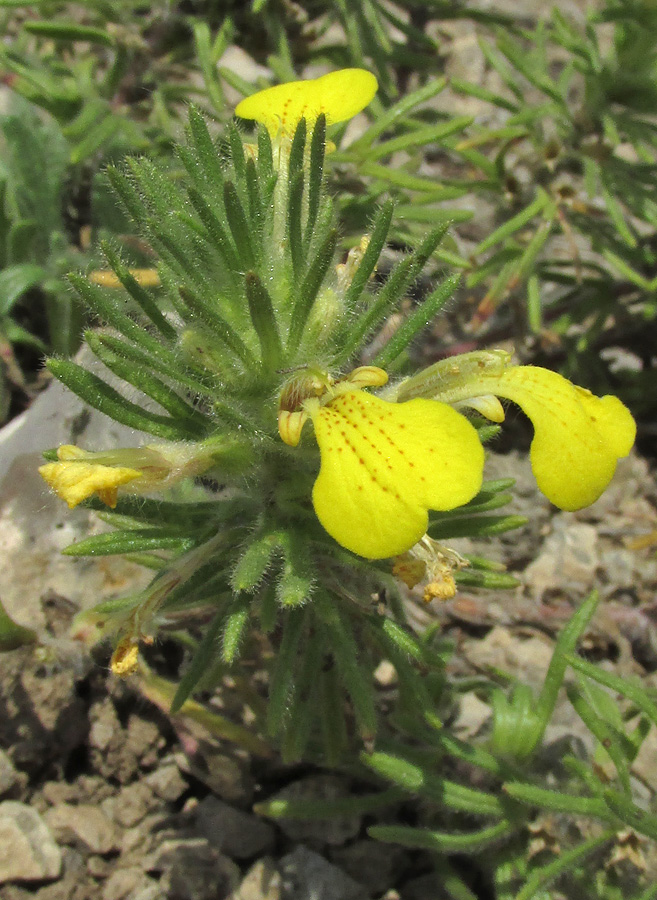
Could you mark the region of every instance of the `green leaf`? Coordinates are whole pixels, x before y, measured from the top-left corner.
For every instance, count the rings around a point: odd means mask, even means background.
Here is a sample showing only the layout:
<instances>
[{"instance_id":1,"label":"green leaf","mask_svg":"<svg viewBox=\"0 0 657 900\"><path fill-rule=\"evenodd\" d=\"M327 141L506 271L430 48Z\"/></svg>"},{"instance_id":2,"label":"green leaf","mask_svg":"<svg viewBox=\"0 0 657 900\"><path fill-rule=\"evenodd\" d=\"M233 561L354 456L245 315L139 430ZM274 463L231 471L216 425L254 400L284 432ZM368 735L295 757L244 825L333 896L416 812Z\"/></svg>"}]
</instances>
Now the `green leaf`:
<instances>
[{"instance_id":1,"label":"green leaf","mask_svg":"<svg viewBox=\"0 0 657 900\"><path fill-rule=\"evenodd\" d=\"M72 362L60 359L50 358L46 362L49 369L57 378L89 405L124 425L153 434L166 440L184 440L197 437L197 430L188 428L186 424L172 418L151 413L128 400L92 373Z\"/></svg>"},{"instance_id":2,"label":"green leaf","mask_svg":"<svg viewBox=\"0 0 657 900\"><path fill-rule=\"evenodd\" d=\"M235 601L233 606L224 617L224 625L222 643L222 659L229 665L233 663L239 654L240 646L243 641L249 617L250 606L248 600L242 598Z\"/></svg>"},{"instance_id":3,"label":"green leaf","mask_svg":"<svg viewBox=\"0 0 657 900\"><path fill-rule=\"evenodd\" d=\"M218 653L219 636L224 620L225 613L224 609L220 609L206 628L201 641L189 665L186 669L179 683L169 711L171 715L175 715L194 690L198 683L215 660Z\"/></svg>"},{"instance_id":4,"label":"green leaf","mask_svg":"<svg viewBox=\"0 0 657 900\"><path fill-rule=\"evenodd\" d=\"M377 145L364 152L364 157L367 162L375 161L403 150L409 150L416 147L426 147L432 144L439 144L452 134L462 131L475 120L470 116L461 116L449 120L438 125L434 125L418 128Z\"/></svg>"},{"instance_id":5,"label":"green leaf","mask_svg":"<svg viewBox=\"0 0 657 900\"><path fill-rule=\"evenodd\" d=\"M245 278L245 288L251 319L260 343L262 356L261 356L263 368L267 371L274 371L280 366L283 352L278 325L271 297L258 276L253 272L247 272Z\"/></svg>"},{"instance_id":6,"label":"green leaf","mask_svg":"<svg viewBox=\"0 0 657 900\"><path fill-rule=\"evenodd\" d=\"M467 833L437 832L426 829L403 826L392 826L376 825L367 829L369 836L377 840L402 846L428 850L439 854L478 853L492 843L498 842L512 833L517 828L511 823L505 821L476 832Z\"/></svg>"},{"instance_id":7,"label":"green leaf","mask_svg":"<svg viewBox=\"0 0 657 900\"><path fill-rule=\"evenodd\" d=\"M308 609L290 609L283 621L282 636L274 662L270 677L269 700L267 715L267 731L273 737L281 731L285 717L290 707L290 698L296 686L296 665L300 653L301 643L308 619Z\"/></svg>"},{"instance_id":8,"label":"green leaf","mask_svg":"<svg viewBox=\"0 0 657 900\"><path fill-rule=\"evenodd\" d=\"M12 620L0 602L0 652L7 652L28 644L35 643L37 639L37 635L33 630L17 624Z\"/></svg>"},{"instance_id":9,"label":"green leaf","mask_svg":"<svg viewBox=\"0 0 657 900\"><path fill-rule=\"evenodd\" d=\"M403 121L414 108L434 97L444 89L447 84L447 78L439 78L431 81L417 90L407 94L384 113L376 117L376 121L370 126L365 131L349 149L354 150L360 150L371 146L372 142L397 122Z\"/></svg>"},{"instance_id":10,"label":"green leaf","mask_svg":"<svg viewBox=\"0 0 657 900\"><path fill-rule=\"evenodd\" d=\"M177 334L176 330L166 319L163 315L155 300L147 290L141 286L130 272L128 267L108 243L105 241L101 243L101 248L109 264L116 274L124 288L165 338L174 340Z\"/></svg>"},{"instance_id":11,"label":"green leaf","mask_svg":"<svg viewBox=\"0 0 657 900\"><path fill-rule=\"evenodd\" d=\"M414 338L425 328L432 323L437 314L453 294L460 282L460 275L453 275L448 278L422 302L418 306L407 318L384 348L377 354L372 364L385 369L402 353L406 350Z\"/></svg>"},{"instance_id":12,"label":"green leaf","mask_svg":"<svg viewBox=\"0 0 657 900\"><path fill-rule=\"evenodd\" d=\"M258 588L272 564L274 555L280 548L280 535L276 532L266 532L266 533L254 536L246 545L236 565L231 577L231 585L234 591L251 593Z\"/></svg>"},{"instance_id":13,"label":"green leaf","mask_svg":"<svg viewBox=\"0 0 657 900\"><path fill-rule=\"evenodd\" d=\"M408 287L416 280L429 258L445 235L447 225L432 230L413 253L400 261L389 275L384 285L368 306L361 311L349 333L340 343L344 348L338 357L339 362L348 360L377 326L378 328L401 302Z\"/></svg>"},{"instance_id":14,"label":"green leaf","mask_svg":"<svg viewBox=\"0 0 657 900\"><path fill-rule=\"evenodd\" d=\"M152 399L175 419L180 420L184 427L195 433L198 439L207 434L211 426L210 420L197 410L166 383L154 376L149 369L134 363L115 353L90 330L86 335L87 342L94 353L110 371Z\"/></svg>"},{"instance_id":15,"label":"green leaf","mask_svg":"<svg viewBox=\"0 0 657 900\"><path fill-rule=\"evenodd\" d=\"M394 210L394 201L388 200L383 205L376 216L368 244L359 265L345 294L344 301L345 308L348 312L353 309L361 296L380 258L390 227Z\"/></svg>"},{"instance_id":16,"label":"green leaf","mask_svg":"<svg viewBox=\"0 0 657 900\"><path fill-rule=\"evenodd\" d=\"M444 521L439 519L436 523L430 525L429 532L432 537L437 540L460 537L488 536L503 533L510 530L524 526L529 521L527 517L516 515L509 515L505 516L479 516L455 518Z\"/></svg>"},{"instance_id":17,"label":"green leaf","mask_svg":"<svg viewBox=\"0 0 657 900\"><path fill-rule=\"evenodd\" d=\"M194 547L196 543L194 539L182 537L179 532L168 533L163 529L140 529L132 531L122 531L99 534L82 540L65 548L63 554L69 556L103 556L130 553L137 553L155 550L172 550L181 553Z\"/></svg>"},{"instance_id":18,"label":"green leaf","mask_svg":"<svg viewBox=\"0 0 657 900\"><path fill-rule=\"evenodd\" d=\"M505 222L485 238L472 252L475 256L480 255L507 238L526 225L535 217L543 211L549 202L549 197L544 192L539 190L538 195L531 204L510 219Z\"/></svg>"},{"instance_id":19,"label":"green leaf","mask_svg":"<svg viewBox=\"0 0 657 900\"><path fill-rule=\"evenodd\" d=\"M294 288L292 295L294 299L287 342L287 352L291 357L299 347L305 326L327 271L334 258L334 254L337 241L337 229L331 229L326 236L309 262L306 274L300 286Z\"/></svg>"},{"instance_id":20,"label":"green leaf","mask_svg":"<svg viewBox=\"0 0 657 900\"><path fill-rule=\"evenodd\" d=\"M72 22L27 21L22 25L25 30L32 34L52 40L65 41L83 41L94 44L99 44L105 46L113 46L115 42L113 35L105 29L101 29Z\"/></svg>"},{"instance_id":21,"label":"green leaf","mask_svg":"<svg viewBox=\"0 0 657 900\"><path fill-rule=\"evenodd\" d=\"M22 295L32 288L41 284L47 276L46 271L40 266L28 263L24 263L10 266L0 271L0 316L6 316Z\"/></svg>"}]
</instances>

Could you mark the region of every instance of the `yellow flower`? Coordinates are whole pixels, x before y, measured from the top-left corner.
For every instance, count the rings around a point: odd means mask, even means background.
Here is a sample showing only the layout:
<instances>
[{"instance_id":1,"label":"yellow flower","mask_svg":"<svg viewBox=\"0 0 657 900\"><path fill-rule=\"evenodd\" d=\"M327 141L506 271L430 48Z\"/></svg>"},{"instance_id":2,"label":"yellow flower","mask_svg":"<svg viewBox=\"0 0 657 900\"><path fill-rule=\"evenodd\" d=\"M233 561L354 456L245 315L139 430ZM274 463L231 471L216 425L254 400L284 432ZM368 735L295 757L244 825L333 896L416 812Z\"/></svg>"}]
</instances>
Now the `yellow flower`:
<instances>
[{"instance_id":1,"label":"yellow flower","mask_svg":"<svg viewBox=\"0 0 657 900\"><path fill-rule=\"evenodd\" d=\"M312 418L321 459L320 472L314 485L312 497L316 514L323 527L342 546L365 558L379 559L402 554L422 538L428 527L428 510L448 510L464 504L473 498L481 487L484 453L476 431L466 418L446 404L430 400L418 399L403 403L391 403L365 392L362 386L383 384L388 379L386 373L374 367L363 367L337 383L326 377L322 395L317 374L308 374L306 391L297 377L293 392L283 391L281 436L294 446L306 417ZM289 411L291 392L303 407L300 412ZM288 432L289 416L298 416L295 427Z\"/></svg>"},{"instance_id":2,"label":"yellow flower","mask_svg":"<svg viewBox=\"0 0 657 900\"><path fill-rule=\"evenodd\" d=\"M136 469L128 467L103 465L86 460L84 451L72 445L66 445L59 448L58 453L59 461L45 464L38 469L39 473L52 489L72 508L90 497L95 493L103 503L112 508L116 507L119 487L142 477L142 473Z\"/></svg>"},{"instance_id":3,"label":"yellow flower","mask_svg":"<svg viewBox=\"0 0 657 900\"><path fill-rule=\"evenodd\" d=\"M446 402L473 407L494 421L504 421L504 412L495 397L501 397L516 403L531 420L535 432L530 451L531 464L538 486L548 499L561 509L574 510L590 505L604 492L613 477L618 459L628 454L635 440L636 427L631 414L618 398L611 395L597 397L554 372L539 367L509 365L510 355L495 351L473 353L439 362L401 384L395 393L398 401L415 397L431 397Z\"/></svg>"},{"instance_id":4,"label":"yellow flower","mask_svg":"<svg viewBox=\"0 0 657 900\"><path fill-rule=\"evenodd\" d=\"M324 114L328 125L348 120L365 108L372 101L378 86L376 78L368 71L355 68L337 70L316 79L291 82L268 88L242 100L235 109L236 114L243 118L256 120L266 126L272 138L282 135L292 135L301 119L305 118L309 126L313 125L320 114Z\"/></svg>"},{"instance_id":5,"label":"yellow flower","mask_svg":"<svg viewBox=\"0 0 657 900\"><path fill-rule=\"evenodd\" d=\"M535 432L530 451L531 465L540 490L550 501L563 510L575 510L588 506L600 497L613 477L618 459L627 455L633 446L636 434L635 423L629 411L616 396L595 397L590 391L573 384L554 372L534 366L511 366L496 375L491 373L482 378L492 393L517 403L533 423Z\"/></svg>"},{"instance_id":6,"label":"yellow flower","mask_svg":"<svg viewBox=\"0 0 657 900\"><path fill-rule=\"evenodd\" d=\"M138 284L144 287L157 287L161 284L158 271L152 268L131 268L129 271L130 275L136 280ZM89 279L94 283L101 286L115 288L121 287L122 283L116 274L110 270L94 270L89 275Z\"/></svg>"},{"instance_id":7,"label":"yellow flower","mask_svg":"<svg viewBox=\"0 0 657 900\"><path fill-rule=\"evenodd\" d=\"M104 503L112 508L116 507L119 487L138 481L131 489L138 492L167 488L184 478L198 475L212 467L221 452L221 447L208 441L200 444L164 443L132 448L124 448L108 451L90 452L73 445L61 445L57 451L58 461L45 464L39 468L39 473L54 491L72 508L95 494Z\"/></svg>"}]
</instances>

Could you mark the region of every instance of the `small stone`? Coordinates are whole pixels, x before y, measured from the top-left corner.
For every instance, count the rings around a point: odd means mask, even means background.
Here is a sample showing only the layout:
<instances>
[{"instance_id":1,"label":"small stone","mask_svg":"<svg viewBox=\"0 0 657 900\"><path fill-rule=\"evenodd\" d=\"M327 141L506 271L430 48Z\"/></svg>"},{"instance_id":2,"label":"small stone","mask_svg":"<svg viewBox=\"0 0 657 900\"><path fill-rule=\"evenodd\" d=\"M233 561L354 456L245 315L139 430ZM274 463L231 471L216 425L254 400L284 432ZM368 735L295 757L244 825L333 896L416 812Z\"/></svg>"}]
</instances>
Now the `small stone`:
<instances>
[{"instance_id":1,"label":"small stone","mask_svg":"<svg viewBox=\"0 0 657 900\"><path fill-rule=\"evenodd\" d=\"M374 672L374 680L382 687L391 687L397 683L397 673L393 664L387 660L382 660L379 664Z\"/></svg>"},{"instance_id":2,"label":"small stone","mask_svg":"<svg viewBox=\"0 0 657 900\"><path fill-rule=\"evenodd\" d=\"M142 766L151 766L157 761L157 751L161 741L161 735L159 727L153 722L133 715L128 719L127 736L127 748L133 756L141 761Z\"/></svg>"},{"instance_id":3,"label":"small stone","mask_svg":"<svg viewBox=\"0 0 657 900\"><path fill-rule=\"evenodd\" d=\"M420 876L409 881L404 886L402 892L403 900L452 900L453 896L444 889L440 883L439 877L435 873L431 873Z\"/></svg>"},{"instance_id":4,"label":"small stone","mask_svg":"<svg viewBox=\"0 0 657 900\"><path fill-rule=\"evenodd\" d=\"M47 881L57 879L60 875L62 864L62 855L46 824L36 811L27 805L14 801L4 801L0 806L0 883L11 881Z\"/></svg>"},{"instance_id":5,"label":"small stone","mask_svg":"<svg viewBox=\"0 0 657 900\"><path fill-rule=\"evenodd\" d=\"M130 896L129 900L168 900L157 882L149 878L145 878L144 881L143 886L138 887Z\"/></svg>"},{"instance_id":6,"label":"small stone","mask_svg":"<svg viewBox=\"0 0 657 900\"><path fill-rule=\"evenodd\" d=\"M281 819L277 824L291 841L302 841L313 846L341 846L356 837L360 833L362 817L357 814L320 821L303 821L290 818ZM334 800L349 797L349 788L343 779L332 775L312 775L289 784L271 799L282 800Z\"/></svg>"},{"instance_id":7,"label":"small stone","mask_svg":"<svg viewBox=\"0 0 657 900\"><path fill-rule=\"evenodd\" d=\"M20 773L15 768L10 758L4 750L0 749L0 798L9 797L20 791L22 778Z\"/></svg>"},{"instance_id":8,"label":"small stone","mask_svg":"<svg viewBox=\"0 0 657 900\"><path fill-rule=\"evenodd\" d=\"M101 751L107 751L116 736L122 734L123 730L113 703L108 697L92 705L90 712L91 724L88 741L90 746Z\"/></svg>"},{"instance_id":9,"label":"small stone","mask_svg":"<svg viewBox=\"0 0 657 900\"><path fill-rule=\"evenodd\" d=\"M146 864L147 872L162 872L160 885L167 896L176 900L222 900L236 890L240 880L240 870L229 858L217 852L205 839L173 839L164 841Z\"/></svg>"},{"instance_id":10,"label":"small stone","mask_svg":"<svg viewBox=\"0 0 657 900\"><path fill-rule=\"evenodd\" d=\"M125 900L138 889L145 877L141 868L135 866L117 869L111 874L104 884L102 892L102 900Z\"/></svg>"},{"instance_id":11,"label":"small stone","mask_svg":"<svg viewBox=\"0 0 657 900\"><path fill-rule=\"evenodd\" d=\"M253 780L246 766L209 744L200 742L197 752L192 755L176 754L174 759L182 772L190 774L202 782L214 794L230 803L249 804L254 792Z\"/></svg>"},{"instance_id":12,"label":"small stone","mask_svg":"<svg viewBox=\"0 0 657 900\"><path fill-rule=\"evenodd\" d=\"M177 765L170 763L161 766L144 778L144 781L157 797L169 802L174 802L178 800L185 791L189 788L189 784L181 775Z\"/></svg>"},{"instance_id":13,"label":"small stone","mask_svg":"<svg viewBox=\"0 0 657 900\"><path fill-rule=\"evenodd\" d=\"M62 803L66 803L78 799L79 795L76 785L70 784L67 782L51 781L45 783L42 788L42 795L52 807Z\"/></svg>"},{"instance_id":14,"label":"small stone","mask_svg":"<svg viewBox=\"0 0 657 900\"><path fill-rule=\"evenodd\" d=\"M110 876L114 868L114 863L98 855L92 855L88 857L86 865L87 873L97 879L104 879Z\"/></svg>"},{"instance_id":15,"label":"small stone","mask_svg":"<svg viewBox=\"0 0 657 900\"><path fill-rule=\"evenodd\" d=\"M281 860L279 866L283 879L283 895L286 900L342 900L364 900L368 896L363 886L349 877L339 868L328 862L325 858L301 845Z\"/></svg>"},{"instance_id":16,"label":"small stone","mask_svg":"<svg viewBox=\"0 0 657 900\"><path fill-rule=\"evenodd\" d=\"M255 862L242 881L239 888L232 894L230 900L281 900L282 894L282 879L272 859L267 856Z\"/></svg>"},{"instance_id":17,"label":"small stone","mask_svg":"<svg viewBox=\"0 0 657 900\"><path fill-rule=\"evenodd\" d=\"M475 736L492 716L491 706L479 699L475 692L467 692L460 697L458 717L452 725L451 729L455 736L462 740L467 740Z\"/></svg>"},{"instance_id":18,"label":"small stone","mask_svg":"<svg viewBox=\"0 0 657 900\"><path fill-rule=\"evenodd\" d=\"M99 808L86 804L73 805L64 803L53 807L45 813L44 818L58 842L84 848L95 854L103 855L111 852L117 848L115 826Z\"/></svg>"},{"instance_id":19,"label":"small stone","mask_svg":"<svg viewBox=\"0 0 657 900\"><path fill-rule=\"evenodd\" d=\"M238 860L252 858L262 854L273 847L275 835L273 826L253 815L234 808L216 797L208 796L197 805L195 812L196 830L218 851Z\"/></svg>"},{"instance_id":20,"label":"small stone","mask_svg":"<svg viewBox=\"0 0 657 900\"><path fill-rule=\"evenodd\" d=\"M553 531L546 539L538 557L527 566L523 574L523 581L535 597L540 598L547 589L561 588L570 593L577 593L590 590L597 569L600 563L598 548L598 534L596 528L591 525L573 521L566 513L554 517L552 524Z\"/></svg>"},{"instance_id":21,"label":"small stone","mask_svg":"<svg viewBox=\"0 0 657 900\"><path fill-rule=\"evenodd\" d=\"M117 795L113 813L115 822L124 828L130 828L136 825L155 807L156 801L152 792L143 781L123 786Z\"/></svg>"},{"instance_id":22,"label":"small stone","mask_svg":"<svg viewBox=\"0 0 657 900\"><path fill-rule=\"evenodd\" d=\"M512 674L535 689L539 689L543 685L544 678L552 657L552 647L548 639L541 635L526 637L517 635L505 627L498 626L494 628L482 639L464 641L462 647L463 654L469 663L479 669L500 669Z\"/></svg>"},{"instance_id":23,"label":"small stone","mask_svg":"<svg viewBox=\"0 0 657 900\"><path fill-rule=\"evenodd\" d=\"M156 812L147 816L136 825L125 830L121 839L120 852L125 856L135 851L142 857L153 849L155 842L155 837L162 828L168 817L166 813Z\"/></svg>"},{"instance_id":24,"label":"small stone","mask_svg":"<svg viewBox=\"0 0 657 900\"><path fill-rule=\"evenodd\" d=\"M382 892L392 883L396 883L398 873L402 869L406 854L402 848L369 839L364 839L355 842L345 847L337 848L331 853L332 861L357 882L367 887L368 892L377 895Z\"/></svg>"}]
</instances>

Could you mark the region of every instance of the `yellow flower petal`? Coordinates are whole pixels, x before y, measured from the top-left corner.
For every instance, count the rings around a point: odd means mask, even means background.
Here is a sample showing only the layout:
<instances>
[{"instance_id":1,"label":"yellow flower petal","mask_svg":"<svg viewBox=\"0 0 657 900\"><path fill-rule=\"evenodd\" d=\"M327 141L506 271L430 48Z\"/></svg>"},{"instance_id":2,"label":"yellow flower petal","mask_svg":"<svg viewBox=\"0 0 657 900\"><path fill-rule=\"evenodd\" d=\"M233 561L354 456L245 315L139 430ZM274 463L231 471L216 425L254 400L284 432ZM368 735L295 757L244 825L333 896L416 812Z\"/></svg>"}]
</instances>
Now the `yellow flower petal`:
<instances>
[{"instance_id":1,"label":"yellow flower petal","mask_svg":"<svg viewBox=\"0 0 657 900\"><path fill-rule=\"evenodd\" d=\"M300 120L305 117L308 123L314 123L320 114L324 113L328 125L350 119L367 106L373 98L378 86L376 78L369 72L355 67L336 71L312 80L296 81L268 88L242 100L235 109L235 113L242 118L253 119L264 124L274 138L278 133L289 134L294 132Z\"/></svg>"},{"instance_id":2,"label":"yellow flower petal","mask_svg":"<svg viewBox=\"0 0 657 900\"><path fill-rule=\"evenodd\" d=\"M618 458L628 454L635 440L636 426L630 413L618 398L608 395L599 398L582 388L574 385L558 374L542 368L530 366L512 366L497 374L483 374L478 381L489 385L491 391L518 404L532 421L535 431L530 453L532 467L540 490L557 506L565 510L575 510L590 505L603 493L613 477Z\"/></svg>"},{"instance_id":3,"label":"yellow flower petal","mask_svg":"<svg viewBox=\"0 0 657 900\"><path fill-rule=\"evenodd\" d=\"M156 287L160 285L160 279L157 270L152 268L132 268L128 271L142 287ZM94 270L89 275L89 279L94 283L106 287L117 288L122 286L122 283L116 274L110 270Z\"/></svg>"},{"instance_id":4,"label":"yellow flower petal","mask_svg":"<svg viewBox=\"0 0 657 900\"><path fill-rule=\"evenodd\" d=\"M321 457L321 468L313 490L313 504L321 524L342 546L363 557L377 559L403 554L425 534L428 523L428 510L448 510L468 502L479 490L482 479L484 453L475 429L464 417L445 404L421 399L398 404L388 402L359 390L340 394L323 407L308 410L313 419Z\"/></svg>"},{"instance_id":5,"label":"yellow flower petal","mask_svg":"<svg viewBox=\"0 0 657 900\"><path fill-rule=\"evenodd\" d=\"M39 468L39 473L60 498L68 504L69 508L73 508L96 493L102 501L112 508L116 507L118 487L142 477L142 473L135 469L124 467L115 467L86 462L82 460L63 460L58 462L48 463Z\"/></svg>"}]
</instances>

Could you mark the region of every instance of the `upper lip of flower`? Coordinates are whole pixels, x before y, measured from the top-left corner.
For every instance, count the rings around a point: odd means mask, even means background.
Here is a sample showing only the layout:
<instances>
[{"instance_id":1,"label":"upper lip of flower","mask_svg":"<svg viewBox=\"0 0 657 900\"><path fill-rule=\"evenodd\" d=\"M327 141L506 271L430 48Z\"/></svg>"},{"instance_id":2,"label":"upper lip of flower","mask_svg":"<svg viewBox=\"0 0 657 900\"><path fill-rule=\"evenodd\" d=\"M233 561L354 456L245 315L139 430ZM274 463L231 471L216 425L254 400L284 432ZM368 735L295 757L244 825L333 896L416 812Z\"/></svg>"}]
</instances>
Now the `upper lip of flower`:
<instances>
[{"instance_id":1,"label":"upper lip of flower","mask_svg":"<svg viewBox=\"0 0 657 900\"><path fill-rule=\"evenodd\" d=\"M273 138L280 134L292 134L303 117L312 123L323 113L328 125L350 119L367 106L375 95L378 85L375 76L363 69L349 68L335 71L315 79L295 81L271 87L247 97L236 106L235 114L243 118L257 120L265 125Z\"/></svg>"}]
</instances>

